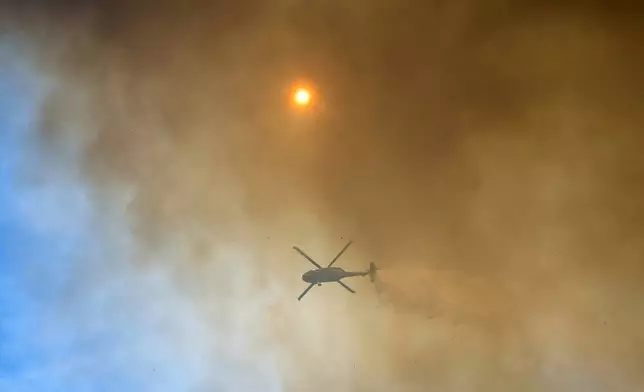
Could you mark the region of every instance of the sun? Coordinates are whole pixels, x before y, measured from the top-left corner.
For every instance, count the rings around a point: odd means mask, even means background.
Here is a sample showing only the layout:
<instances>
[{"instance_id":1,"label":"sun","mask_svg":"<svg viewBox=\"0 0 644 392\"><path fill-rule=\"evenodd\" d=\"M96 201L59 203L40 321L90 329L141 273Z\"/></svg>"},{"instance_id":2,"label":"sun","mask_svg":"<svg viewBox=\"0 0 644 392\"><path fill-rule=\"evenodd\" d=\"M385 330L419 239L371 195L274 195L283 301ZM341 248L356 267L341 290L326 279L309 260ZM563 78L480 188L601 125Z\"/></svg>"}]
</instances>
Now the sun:
<instances>
[{"instance_id":1,"label":"sun","mask_svg":"<svg viewBox=\"0 0 644 392\"><path fill-rule=\"evenodd\" d=\"M304 88L300 88L296 89L293 95L293 100L296 105L301 106L307 106L310 104L311 100L311 93L308 89Z\"/></svg>"}]
</instances>

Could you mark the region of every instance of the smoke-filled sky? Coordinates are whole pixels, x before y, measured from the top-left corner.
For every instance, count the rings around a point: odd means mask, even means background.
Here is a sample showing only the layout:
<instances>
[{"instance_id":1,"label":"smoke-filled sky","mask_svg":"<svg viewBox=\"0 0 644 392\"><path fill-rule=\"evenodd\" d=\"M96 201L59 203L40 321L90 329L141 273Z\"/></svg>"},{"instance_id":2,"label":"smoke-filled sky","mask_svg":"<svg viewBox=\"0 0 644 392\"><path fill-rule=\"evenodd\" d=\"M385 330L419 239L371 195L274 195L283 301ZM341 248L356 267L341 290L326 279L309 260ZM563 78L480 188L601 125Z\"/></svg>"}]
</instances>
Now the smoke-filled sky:
<instances>
[{"instance_id":1,"label":"smoke-filled sky","mask_svg":"<svg viewBox=\"0 0 644 392\"><path fill-rule=\"evenodd\" d=\"M626 2L398 1L65 1L32 1L1 2L0 18L0 390L5 391L496 391L634 391L644 389L644 159L644 87L643 12ZM300 275L312 266L290 248L295 244L325 265L350 238L355 241L336 266L361 271L373 260L381 269L376 287L361 277L346 281L359 292L354 296L335 284L314 288L300 303L295 299L307 287ZM315 86L315 103L310 111L295 110L288 100L292 87L303 80Z\"/></svg>"}]
</instances>

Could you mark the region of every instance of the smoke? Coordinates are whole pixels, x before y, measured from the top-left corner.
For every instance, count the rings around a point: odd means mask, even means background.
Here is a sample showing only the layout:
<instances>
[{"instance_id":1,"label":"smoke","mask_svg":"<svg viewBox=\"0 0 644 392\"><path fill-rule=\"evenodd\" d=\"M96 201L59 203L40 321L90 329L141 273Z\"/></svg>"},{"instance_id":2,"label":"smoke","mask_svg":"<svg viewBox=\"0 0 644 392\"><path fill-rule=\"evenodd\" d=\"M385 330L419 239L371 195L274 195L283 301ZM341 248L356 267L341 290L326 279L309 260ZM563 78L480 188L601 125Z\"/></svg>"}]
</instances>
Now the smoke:
<instances>
[{"instance_id":1,"label":"smoke","mask_svg":"<svg viewBox=\"0 0 644 392\"><path fill-rule=\"evenodd\" d=\"M331 2L157 2L65 2L57 8L33 1L3 7L4 35L24 40L25 55L54 83L40 109L37 140L48 159L54 160L72 144L79 153L66 169L77 173L91 196L98 242L125 244L123 253L99 255L100 265L79 263L68 290L92 291L96 281L134 281L110 290L140 299L141 308L178 302L162 311L163 321L137 324L142 331L174 326L164 350L170 364L193 360L195 375L175 374L200 381L198 389L351 390L635 390L644 382L638 371L644 357L644 315L637 300L641 295L644 215L639 130L644 123L639 104L643 87L640 12L632 7L595 3L559 5L500 2ZM359 295L351 296L339 287L315 287L300 304L295 299L306 286L298 278L310 266L290 249L295 243L318 260L330 259L343 244L343 236L356 242L339 262L346 270L362 270L373 260L381 269L377 286L352 281ZM314 80L324 104L313 114L292 113L285 99L293 82L302 78ZM167 276L157 294L135 295L130 290L156 274ZM71 301L70 320L85 318ZM137 362L137 352L122 357L123 362ZM154 320L154 311L140 310Z\"/></svg>"}]
</instances>

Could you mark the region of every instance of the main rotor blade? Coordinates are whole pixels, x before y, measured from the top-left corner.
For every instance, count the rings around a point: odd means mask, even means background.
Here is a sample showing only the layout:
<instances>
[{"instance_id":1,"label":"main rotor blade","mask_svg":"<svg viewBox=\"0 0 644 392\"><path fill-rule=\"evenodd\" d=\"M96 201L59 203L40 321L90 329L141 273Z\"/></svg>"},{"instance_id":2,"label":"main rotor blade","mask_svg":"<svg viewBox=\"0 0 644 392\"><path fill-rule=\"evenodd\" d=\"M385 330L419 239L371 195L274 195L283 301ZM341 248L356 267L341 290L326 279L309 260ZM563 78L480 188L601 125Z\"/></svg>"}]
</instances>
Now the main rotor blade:
<instances>
[{"instance_id":1,"label":"main rotor blade","mask_svg":"<svg viewBox=\"0 0 644 392\"><path fill-rule=\"evenodd\" d=\"M327 267L327 268L332 266L337 260L346 250L352 243L352 241L349 241L345 246L336 256Z\"/></svg>"},{"instance_id":2,"label":"main rotor blade","mask_svg":"<svg viewBox=\"0 0 644 392\"><path fill-rule=\"evenodd\" d=\"M295 246L293 246L293 249L299 253L313 264L319 269L323 268L310 257L299 248Z\"/></svg>"},{"instance_id":3,"label":"main rotor blade","mask_svg":"<svg viewBox=\"0 0 644 392\"><path fill-rule=\"evenodd\" d=\"M341 281L336 281L346 289L352 293L356 293L356 292L343 282Z\"/></svg>"},{"instance_id":4,"label":"main rotor blade","mask_svg":"<svg viewBox=\"0 0 644 392\"><path fill-rule=\"evenodd\" d=\"M315 284L310 284L298 298L298 301L300 301L307 293Z\"/></svg>"}]
</instances>

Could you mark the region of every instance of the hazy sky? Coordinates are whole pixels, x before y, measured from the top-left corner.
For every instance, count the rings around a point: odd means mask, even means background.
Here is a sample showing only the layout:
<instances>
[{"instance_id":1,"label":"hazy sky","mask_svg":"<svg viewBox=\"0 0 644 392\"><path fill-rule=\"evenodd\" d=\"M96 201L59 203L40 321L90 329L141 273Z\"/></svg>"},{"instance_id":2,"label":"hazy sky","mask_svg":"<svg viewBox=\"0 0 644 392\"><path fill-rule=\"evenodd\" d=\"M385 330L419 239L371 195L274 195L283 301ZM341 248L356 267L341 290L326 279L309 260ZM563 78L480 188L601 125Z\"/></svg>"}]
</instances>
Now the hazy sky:
<instances>
[{"instance_id":1,"label":"hazy sky","mask_svg":"<svg viewBox=\"0 0 644 392\"><path fill-rule=\"evenodd\" d=\"M644 388L644 289L644 244L644 163L641 158L644 92L641 10L626 3L473 1L276 1L219 2L63 1L54 6L44 1L3 2L0 14L0 391L502 391L632 391ZM349 270L365 269L372 260L382 268L377 288L358 278L347 282L359 292L353 296L337 285L314 288L301 303L295 299L306 286L300 275L312 266L290 248L296 244L322 263L331 259L350 237L355 243L337 264ZM287 94L302 79L315 84L317 101L312 111L294 111Z\"/></svg>"}]
</instances>

